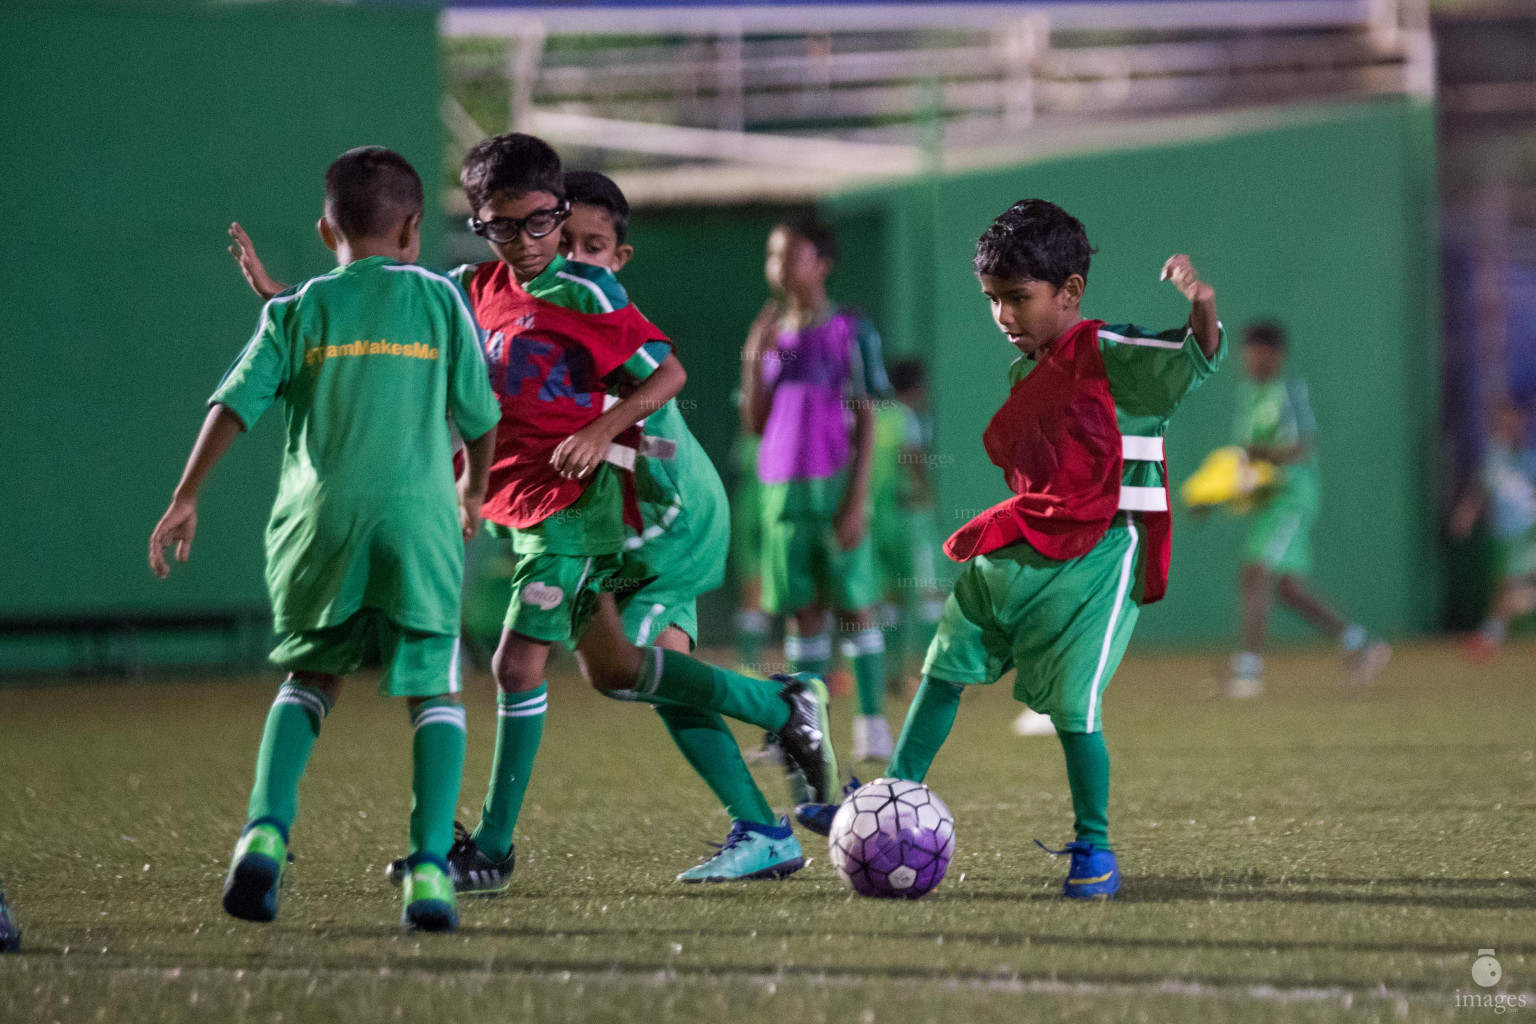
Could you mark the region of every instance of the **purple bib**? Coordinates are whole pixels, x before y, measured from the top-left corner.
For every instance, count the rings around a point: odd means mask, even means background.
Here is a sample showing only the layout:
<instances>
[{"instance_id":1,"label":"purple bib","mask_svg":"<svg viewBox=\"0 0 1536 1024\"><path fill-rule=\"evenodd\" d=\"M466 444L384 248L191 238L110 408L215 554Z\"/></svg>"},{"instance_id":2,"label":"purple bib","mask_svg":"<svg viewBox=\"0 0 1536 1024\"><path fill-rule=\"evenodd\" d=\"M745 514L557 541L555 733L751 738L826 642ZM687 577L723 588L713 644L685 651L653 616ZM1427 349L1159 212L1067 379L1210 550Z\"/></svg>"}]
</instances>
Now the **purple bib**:
<instances>
[{"instance_id":1,"label":"purple bib","mask_svg":"<svg viewBox=\"0 0 1536 1024\"><path fill-rule=\"evenodd\" d=\"M857 343L857 313L841 311L822 324L797 331L780 331L777 350L765 354L762 377L764 387L772 392L772 407L765 425L758 461L759 478L768 485L795 479L816 479L834 476L845 466L850 452L850 422L843 401L852 366L852 349Z\"/></svg>"}]
</instances>

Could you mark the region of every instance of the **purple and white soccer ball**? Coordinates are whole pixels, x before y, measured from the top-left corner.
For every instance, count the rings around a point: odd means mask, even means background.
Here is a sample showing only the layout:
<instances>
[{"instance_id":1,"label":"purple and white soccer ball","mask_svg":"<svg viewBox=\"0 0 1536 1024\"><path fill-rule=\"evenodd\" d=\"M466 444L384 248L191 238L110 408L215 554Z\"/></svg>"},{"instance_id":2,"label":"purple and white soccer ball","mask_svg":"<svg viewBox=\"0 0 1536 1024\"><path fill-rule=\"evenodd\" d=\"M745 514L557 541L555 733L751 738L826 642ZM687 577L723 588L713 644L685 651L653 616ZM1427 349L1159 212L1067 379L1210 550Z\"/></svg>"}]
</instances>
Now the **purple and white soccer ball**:
<instances>
[{"instance_id":1,"label":"purple and white soccer ball","mask_svg":"<svg viewBox=\"0 0 1536 1024\"><path fill-rule=\"evenodd\" d=\"M829 835L831 861L844 883L863 896L916 899L934 889L944 877L955 849L954 819L944 802L922 783L882 777L864 785L845 800L834 818Z\"/></svg>"}]
</instances>

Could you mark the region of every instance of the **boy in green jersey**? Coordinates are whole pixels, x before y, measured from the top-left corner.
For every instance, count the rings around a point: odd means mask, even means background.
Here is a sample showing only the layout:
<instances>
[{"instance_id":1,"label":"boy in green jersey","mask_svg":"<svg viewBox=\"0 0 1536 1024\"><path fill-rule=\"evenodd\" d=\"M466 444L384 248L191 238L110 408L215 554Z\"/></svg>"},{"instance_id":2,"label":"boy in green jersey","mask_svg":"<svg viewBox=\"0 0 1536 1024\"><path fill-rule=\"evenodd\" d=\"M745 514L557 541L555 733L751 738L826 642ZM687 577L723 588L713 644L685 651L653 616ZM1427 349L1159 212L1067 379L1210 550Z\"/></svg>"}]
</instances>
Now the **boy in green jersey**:
<instances>
[{"instance_id":1,"label":"boy in green jersey","mask_svg":"<svg viewBox=\"0 0 1536 1024\"><path fill-rule=\"evenodd\" d=\"M1019 354L1009 369L1010 396L988 425L982 443L1016 496L980 514L948 540L945 553L967 563L950 595L924 664L924 674L886 774L921 782L951 729L965 685L991 683L1013 667L1016 699L1052 717L1064 752L1077 832L1063 895L1074 898L1113 895L1121 878L1108 835L1109 760L1102 732L1102 696L1125 651L1142 603L1159 599L1166 588L1170 534L1162 438L1179 403L1215 371L1226 352L1212 289L1198 278L1186 255L1170 257L1161 272L1191 303L1187 322L1173 331L1156 332L1084 319L1080 308L1093 251L1082 224L1056 205L1038 199L1016 202L979 239L972 266L998 327ZM807 826L830 825L829 807L806 807L796 813Z\"/></svg>"},{"instance_id":2,"label":"boy in green jersey","mask_svg":"<svg viewBox=\"0 0 1536 1024\"><path fill-rule=\"evenodd\" d=\"M1383 642L1371 640L1362 625L1348 622L1316 596L1304 582L1312 563L1310 534L1321 504L1316 445L1317 427L1303 379L1285 373L1286 330L1277 322L1263 321L1248 325L1243 332L1245 377L1240 385L1235 427L1236 441L1251 457L1273 463L1280 475L1279 483L1255 500L1240 573L1242 651L1233 656L1227 694L1238 699L1257 697L1263 690L1263 652L1266 642L1271 588L1286 606L1338 644L1352 682L1367 684L1390 660L1390 648Z\"/></svg>"},{"instance_id":3,"label":"boy in green jersey","mask_svg":"<svg viewBox=\"0 0 1536 1024\"><path fill-rule=\"evenodd\" d=\"M892 639L887 645L886 665L889 691L903 694L906 689L906 652L913 645L925 650L943 607L944 590L938 578L935 554L939 544L934 520L929 468L934 458L931 452L931 425L926 418L926 389L923 363L908 358L891 365L889 374L895 400L880 402L875 415L875 443L870 487L871 527L884 595L879 614Z\"/></svg>"},{"instance_id":4,"label":"boy in green jersey","mask_svg":"<svg viewBox=\"0 0 1536 1024\"><path fill-rule=\"evenodd\" d=\"M150 565L161 578L169 574L165 547L186 562L194 538L199 487L231 443L282 396L288 436L280 482L267 533L267 582L281 641L270 657L289 672L266 721L247 820L224 885L223 908L235 917L265 922L276 918L297 792L311 749L347 675L368 662L382 663L381 693L407 698L414 729L413 805L402 923L425 930L454 930L458 920L448 856L466 746L456 657L464 542L477 528L500 413L487 381L474 319L453 282L415 266L424 201L421 182L404 158L375 146L345 153L328 168L321 235L340 267L268 300L255 335L221 382L173 500L150 538ZM450 422L466 442L467 468L454 485Z\"/></svg>"},{"instance_id":5,"label":"boy in green jersey","mask_svg":"<svg viewBox=\"0 0 1536 1024\"><path fill-rule=\"evenodd\" d=\"M837 253L834 229L814 218L795 218L776 225L768 239L764 273L773 294L751 327L742 355L741 392L749 428L762 437L757 459L763 514L763 610L787 617L785 656L795 670L822 674L832 653L827 611L835 611L844 659L852 664L859 697L853 735L855 759L885 758L892 747L885 716L884 634L873 613L881 590L869 526L869 489L874 439L874 402L890 396L877 331L862 314L833 306L825 287Z\"/></svg>"},{"instance_id":6,"label":"boy in green jersey","mask_svg":"<svg viewBox=\"0 0 1536 1024\"><path fill-rule=\"evenodd\" d=\"M640 586L619 595L625 633L636 644L650 644L687 654L697 642L697 598L723 583L731 524L726 492L716 469L686 423L675 398L644 419L645 433L676 446L665 458L640 457L635 464L636 486L643 523L640 530L626 540L626 551L635 553L643 564ZM747 768L733 734L720 714L681 705L659 704L655 707L675 743L731 816L733 824L724 844L701 864L678 875L678 881L689 882L781 878L799 869L806 861L787 821L776 815ZM573 258L618 272L635 251L626 241L630 206L615 182L596 171L571 171L564 176L571 212L563 228L563 250Z\"/></svg>"}]
</instances>

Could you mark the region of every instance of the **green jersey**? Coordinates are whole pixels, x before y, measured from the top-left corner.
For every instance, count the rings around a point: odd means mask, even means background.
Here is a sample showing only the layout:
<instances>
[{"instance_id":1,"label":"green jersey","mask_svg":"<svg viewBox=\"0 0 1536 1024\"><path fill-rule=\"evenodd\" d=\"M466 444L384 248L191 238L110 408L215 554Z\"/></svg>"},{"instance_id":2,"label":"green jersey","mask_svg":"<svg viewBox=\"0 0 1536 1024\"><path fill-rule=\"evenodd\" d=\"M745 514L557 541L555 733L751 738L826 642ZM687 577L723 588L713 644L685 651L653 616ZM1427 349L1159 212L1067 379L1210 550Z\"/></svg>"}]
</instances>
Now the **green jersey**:
<instances>
[{"instance_id":1,"label":"green jersey","mask_svg":"<svg viewBox=\"0 0 1536 1024\"><path fill-rule=\"evenodd\" d=\"M730 511L724 486L712 462L687 425L674 399L644 421L645 434L675 441L677 448L672 459L640 458L636 464L636 488L644 526L640 535L628 538L627 547L640 550L648 570L669 581L684 584L696 594L709 592L723 583Z\"/></svg>"},{"instance_id":2,"label":"green jersey","mask_svg":"<svg viewBox=\"0 0 1536 1024\"><path fill-rule=\"evenodd\" d=\"M916 486L907 459L925 457L928 446L923 422L915 411L902 402L892 400L881 402L875 413L875 431L869 487L869 500L872 514L877 516L911 507L914 501Z\"/></svg>"},{"instance_id":3,"label":"green jersey","mask_svg":"<svg viewBox=\"0 0 1536 1024\"><path fill-rule=\"evenodd\" d=\"M1311 408L1306 383L1298 378L1279 378L1266 382L1257 382L1245 377L1239 387L1234 436L1236 444L1283 447L1304 443L1305 450L1300 460L1281 467L1281 480L1271 500L1290 498L1315 500L1318 487L1316 444L1317 424Z\"/></svg>"},{"instance_id":4,"label":"green jersey","mask_svg":"<svg viewBox=\"0 0 1536 1024\"><path fill-rule=\"evenodd\" d=\"M211 398L251 427L280 395L284 399L287 433L278 491L266 534L267 583L279 632L313 630L340 624L363 608L380 610L399 626L423 632L454 635L459 629L463 552L452 465L451 417L462 437L478 438L494 427L501 415L479 350L477 328L460 289L443 276L379 256L356 261L272 298L264 307L258 329Z\"/></svg>"},{"instance_id":5,"label":"green jersey","mask_svg":"<svg viewBox=\"0 0 1536 1024\"><path fill-rule=\"evenodd\" d=\"M623 520L623 492L622 469L604 461L593 473L578 500L535 526L518 530L488 524L491 534L511 538L514 551L521 554L545 553L588 556L619 553L625 547L626 529ZM522 287L535 298L582 313L599 314L612 312L630 305L628 295L609 270L556 256L543 272ZM646 344L605 381L610 385L637 383L649 376L669 354L670 346L660 341ZM452 271L450 276L465 285L478 268L468 264Z\"/></svg>"}]
</instances>

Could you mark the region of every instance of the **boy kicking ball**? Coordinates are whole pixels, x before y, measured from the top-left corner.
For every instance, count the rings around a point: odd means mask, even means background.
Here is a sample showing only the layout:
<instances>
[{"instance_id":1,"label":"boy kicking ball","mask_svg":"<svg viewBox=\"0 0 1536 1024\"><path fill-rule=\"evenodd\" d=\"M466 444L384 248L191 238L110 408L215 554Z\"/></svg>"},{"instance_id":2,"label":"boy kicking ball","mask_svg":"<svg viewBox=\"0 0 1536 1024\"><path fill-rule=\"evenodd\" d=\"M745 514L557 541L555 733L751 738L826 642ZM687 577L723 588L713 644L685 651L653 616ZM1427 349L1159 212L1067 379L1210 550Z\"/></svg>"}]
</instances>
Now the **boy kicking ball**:
<instances>
[{"instance_id":1,"label":"boy kicking ball","mask_svg":"<svg viewBox=\"0 0 1536 1024\"><path fill-rule=\"evenodd\" d=\"M412 265L419 255L423 192L419 177L402 156L367 146L341 155L328 169L321 238L336 254L339 268L268 300L256 333L221 382L169 508L150 537L150 567L167 577L166 547L186 562L195 535L199 487L233 441L283 396L288 437L277 496L267 532L267 580L280 642L270 658L289 672L266 719L247 819L224 886L223 907L231 916L270 922L277 914L300 778L344 676L368 662L382 662L381 693L407 698L414 731L409 873L403 887L403 925L430 931L453 931L458 919L448 860L466 746L456 658L464 541L477 529L500 412L486 377L474 319L452 281ZM467 443L467 467L455 490L449 417Z\"/></svg>"},{"instance_id":2,"label":"boy kicking ball","mask_svg":"<svg viewBox=\"0 0 1536 1024\"><path fill-rule=\"evenodd\" d=\"M991 682L1016 667L1015 698L1051 717L1064 751L1075 818L1076 839L1059 852L1072 855L1065 897L1110 896L1120 888L1120 875L1108 834L1109 759L1102 732L1102 696L1129 643L1141 606L1164 596L1171 547L1163 437L1173 412L1218 366L1226 352L1212 288L1200 280L1186 255L1171 256L1161 272L1192 304L1186 325L1160 333L1084 319L1080 309L1093 252L1082 224L1056 205L1034 198L1013 204L980 238L972 265L998 327L1021 355L1010 366L1011 394L985 430L982 444L1016 496L966 524L945 543L946 554L967 564L948 599L924 665L924 675L886 775L921 782L952 726L965 685ZM810 805L796 811L802 822L821 832L831 825L831 807Z\"/></svg>"}]
</instances>

